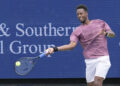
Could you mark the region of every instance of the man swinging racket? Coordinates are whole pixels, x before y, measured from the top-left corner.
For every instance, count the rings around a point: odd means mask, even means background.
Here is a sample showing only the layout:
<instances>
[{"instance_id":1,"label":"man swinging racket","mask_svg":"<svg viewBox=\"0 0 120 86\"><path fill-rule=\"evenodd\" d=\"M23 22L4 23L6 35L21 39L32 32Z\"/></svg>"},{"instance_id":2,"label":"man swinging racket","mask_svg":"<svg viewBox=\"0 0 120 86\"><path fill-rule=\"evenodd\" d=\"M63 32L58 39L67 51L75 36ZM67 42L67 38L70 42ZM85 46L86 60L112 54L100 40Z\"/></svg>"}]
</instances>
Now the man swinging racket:
<instances>
[{"instance_id":1,"label":"man swinging racket","mask_svg":"<svg viewBox=\"0 0 120 86\"><path fill-rule=\"evenodd\" d=\"M77 16L80 21L82 24L75 29L72 33L70 37L70 43L66 45L61 46L52 48L48 48L48 54L51 54L57 51L62 51L74 49L77 44L78 41L80 41L80 43L84 50L83 53L85 59L86 67L86 77L87 85L90 86L102 86L104 80L111 65L110 61L109 56L107 45L107 39L105 38L109 37L111 38L115 36L115 34L110 28L108 24L104 21L99 19L91 20L88 19L88 10L86 6L84 5L79 5L76 9Z\"/></svg>"}]
</instances>

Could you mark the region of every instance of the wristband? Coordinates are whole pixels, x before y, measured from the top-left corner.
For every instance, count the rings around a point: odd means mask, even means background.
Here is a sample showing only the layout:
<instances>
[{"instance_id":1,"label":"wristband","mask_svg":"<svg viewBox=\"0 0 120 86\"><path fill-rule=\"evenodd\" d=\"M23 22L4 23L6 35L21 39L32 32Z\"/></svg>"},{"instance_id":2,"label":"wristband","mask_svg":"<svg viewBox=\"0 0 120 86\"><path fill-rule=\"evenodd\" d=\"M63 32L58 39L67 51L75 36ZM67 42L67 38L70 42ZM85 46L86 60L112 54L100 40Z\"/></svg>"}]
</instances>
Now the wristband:
<instances>
[{"instance_id":1,"label":"wristband","mask_svg":"<svg viewBox=\"0 0 120 86\"><path fill-rule=\"evenodd\" d=\"M105 36L108 36L108 33L106 32Z\"/></svg>"},{"instance_id":2,"label":"wristband","mask_svg":"<svg viewBox=\"0 0 120 86\"><path fill-rule=\"evenodd\" d=\"M56 51L57 53L58 49L57 47L53 47L55 53Z\"/></svg>"}]
</instances>

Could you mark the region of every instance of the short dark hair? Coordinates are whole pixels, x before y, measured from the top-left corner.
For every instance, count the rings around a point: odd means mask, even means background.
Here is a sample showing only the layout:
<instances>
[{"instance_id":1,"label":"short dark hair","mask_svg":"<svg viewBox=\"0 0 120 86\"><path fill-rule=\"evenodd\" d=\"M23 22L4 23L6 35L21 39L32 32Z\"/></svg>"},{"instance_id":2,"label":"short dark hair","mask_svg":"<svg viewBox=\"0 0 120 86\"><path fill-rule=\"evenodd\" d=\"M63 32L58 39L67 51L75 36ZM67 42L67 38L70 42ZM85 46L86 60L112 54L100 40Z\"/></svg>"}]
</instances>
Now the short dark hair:
<instances>
[{"instance_id":1,"label":"short dark hair","mask_svg":"<svg viewBox=\"0 0 120 86\"><path fill-rule=\"evenodd\" d=\"M79 9L84 9L87 13L88 11L88 10L87 6L86 6L82 4L78 6L77 6L76 10Z\"/></svg>"}]
</instances>

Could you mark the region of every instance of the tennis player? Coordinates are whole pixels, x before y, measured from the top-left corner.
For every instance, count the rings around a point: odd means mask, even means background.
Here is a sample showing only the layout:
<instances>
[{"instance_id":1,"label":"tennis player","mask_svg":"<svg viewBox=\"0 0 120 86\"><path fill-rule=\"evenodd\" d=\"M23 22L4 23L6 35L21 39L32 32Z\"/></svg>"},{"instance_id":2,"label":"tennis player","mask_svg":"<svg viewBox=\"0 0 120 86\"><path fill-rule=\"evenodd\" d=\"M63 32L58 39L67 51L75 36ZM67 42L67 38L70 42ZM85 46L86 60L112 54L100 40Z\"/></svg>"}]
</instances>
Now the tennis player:
<instances>
[{"instance_id":1,"label":"tennis player","mask_svg":"<svg viewBox=\"0 0 120 86\"><path fill-rule=\"evenodd\" d=\"M90 86L102 86L103 82L104 78L105 79L109 69L111 67L110 58L108 51L107 44L107 37L113 38L115 35L115 34L111 29L108 24L104 21L99 19L89 20L88 17L88 8L84 5L79 5L76 9L76 13L78 18L82 24L75 29L72 33L70 37L70 43L66 45L61 46L47 49L50 52L47 54L51 54L57 51L73 50L72 49L76 46L78 41L79 41L84 50L83 53L85 59L86 67L86 77L87 85Z\"/></svg>"}]
</instances>

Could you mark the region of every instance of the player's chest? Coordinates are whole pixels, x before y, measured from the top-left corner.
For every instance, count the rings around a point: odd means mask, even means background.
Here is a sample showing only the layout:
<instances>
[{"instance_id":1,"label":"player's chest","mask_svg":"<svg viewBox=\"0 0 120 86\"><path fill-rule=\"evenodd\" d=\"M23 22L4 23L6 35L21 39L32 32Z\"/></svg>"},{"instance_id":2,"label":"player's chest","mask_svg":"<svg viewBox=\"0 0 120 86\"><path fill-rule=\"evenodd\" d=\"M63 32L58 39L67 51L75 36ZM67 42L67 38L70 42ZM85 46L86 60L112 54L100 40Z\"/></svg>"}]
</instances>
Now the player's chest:
<instances>
[{"instance_id":1,"label":"player's chest","mask_svg":"<svg viewBox=\"0 0 120 86\"><path fill-rule=\"evenodd\" d=\"M102 29L100 25L95 25L97 26L93 25L95 26L87 26L83 28L82 27L82 31L81 35L83 39L89 39L100 33L100 32Z\"/></svg>"}]
</instances>

